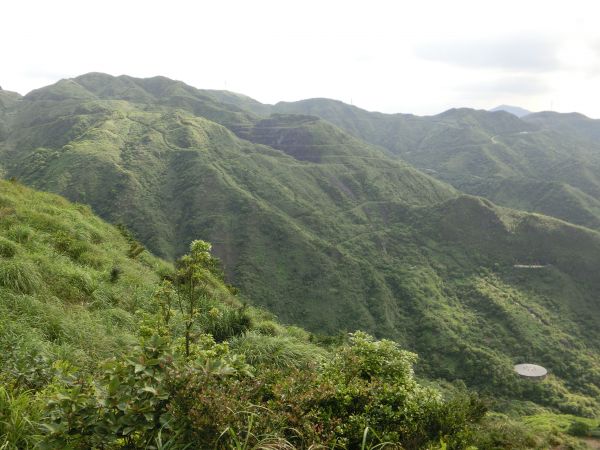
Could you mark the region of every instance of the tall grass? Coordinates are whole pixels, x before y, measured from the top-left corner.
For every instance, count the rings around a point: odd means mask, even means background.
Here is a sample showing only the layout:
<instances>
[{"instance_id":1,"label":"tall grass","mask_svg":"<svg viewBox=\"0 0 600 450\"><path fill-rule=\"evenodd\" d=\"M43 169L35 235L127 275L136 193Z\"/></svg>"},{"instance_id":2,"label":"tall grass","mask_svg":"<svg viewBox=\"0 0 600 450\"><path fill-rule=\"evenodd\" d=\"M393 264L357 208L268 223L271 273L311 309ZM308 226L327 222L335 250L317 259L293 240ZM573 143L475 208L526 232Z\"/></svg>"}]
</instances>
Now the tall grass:
<instances>
[{"instance_id":1,"label":"tall grass","mask_svg":"<svg viewBox=\"0 0 600 450\"><path fill-rule=\"evenodd\" d=\"M315 346L288 336L272 336L264 335L251 331L241 336L235 337L229 341L231 349L236 352L244 355L246 359L251 365L260 365L264 364L282 369L289 368L305 368L311 365L319 363L325 359L327 355L325 351Z\"/></svg>"},{"instance_id":2,"label":"tall grass","mask_svg":"<svg viewBox=\"0 0 600 450\"><path fill-rule=\"evenodd\" d=\"M39 409L35 403L33 396L27 391L18 393L12 392L3 386L0 386L0 449L26 449L33 448L39 440L39 435L37 432L36 420Z\"/></svg>"},{"instance_id":3,"label":"tall grass","mask_svg":"<svg viewBox=\"0 0 600 450\"><path fill-rule=\"evenodd\" d=\"M256 434L254 430L254 426L258 413L253 411L239 411L238 414L246 417L245 422L245 428L237 430L230 426L225 429L218 438L216 448L222 448L230 450L296 450L295 446L283 437L279 436L275 433L261 434Z\"/></svg>"},{"instance_id":4,"label":"tall grass","mask_svg":"<svg viewBox=\"0 0 600 450\"><path fill-rule=\"evenodd\" d=\"M10 259L8 260L0 260L0 285L19 293L28 294L34 293L40 289L42 285L42 279L35 265L27 261Z\"/></svg>"},{"instance_id":5,"label":"tall grass","mask_svg":"<svg viewBox=\"0 0 600 450\"><path fill-rule=\"evenodd\" d=\"M25 224L14 224L8 231L8 236L15 241L22 244L29 242L33 237L35 233L33 229L29 226Z\"/></svg>"}]
</instances>

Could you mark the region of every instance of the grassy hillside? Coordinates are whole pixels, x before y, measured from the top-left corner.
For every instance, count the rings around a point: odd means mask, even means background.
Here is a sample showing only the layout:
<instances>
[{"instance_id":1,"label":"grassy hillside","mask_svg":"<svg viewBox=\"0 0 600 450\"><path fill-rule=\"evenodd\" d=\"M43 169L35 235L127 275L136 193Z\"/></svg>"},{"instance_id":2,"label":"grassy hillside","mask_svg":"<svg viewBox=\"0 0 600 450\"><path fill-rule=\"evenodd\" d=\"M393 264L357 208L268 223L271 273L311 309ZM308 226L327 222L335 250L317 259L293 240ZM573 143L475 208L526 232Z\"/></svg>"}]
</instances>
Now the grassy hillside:
<instances>
[{"instance_id":1,"label":"grassy hillside","mask_svg":"<svg viewBox=\"0 0 600 450\"><path fill-rule=\"evenodd\" d=\"M463 448L482 439L495 439L483 419L485 407L474 395L461 389L425 386L412 374L416 356L390 341L377 341L364 333L356 333L327 348L309 342L315 338L302 329L282 326L269 313L242 305L233 288L223 284L217 261L211 256L209 243L193 241L189 253L173 266L148 254L125 231L114 228L92 214L88 206L72 204L57 195L35 192L16 182L0 181L0 423L0 447L7 449L50 448L170 449L201 448L325 448L345 449L385 444L392 448Z\"/></svg>"},{"instance_id":2,"label":"grassy hillside","mask_svg":"<svg viewBox=\"0 0 600 450\"><path fill-rule=\"evenodd\" d=\"M50 361L63 360L85 369L95 367L99 361L127 350L146 332L147 315L156 313L156 299L164 279L171 277L175 269L173 265L154 256L133 239L128 231L112 226L93 214L87 205L72 203L57 195L35 191L15 181L0 181L0 334L3 375L13 369L33 369L37 356ZM302 340L309 336L301 329L286 328L274 321L274 317L265 311L242 305L243 297L221 280L217 269L214 274L209 274L206 289L220 310L242 309L252 330L275 336L281 335ZM203 328L218 339L220 335L213 329ZM222 325L228 321L226 315L217 317ZM318 359L322 351L315 347L313 356ZM200 322L199 326L207 327L207 323Z\"/></svg>"},{"instance_id":3,"label":"grassy hillside","mask_svg":"<svg viewBox=\"0 0 600 450\"><path fill-rule=\"evenodd\" d=\"M416 357L389 341L377 341L361 332L326 348L311 343L315 338L299 328L281 326L269 313L242 305L231 287L224 286L206 243L193 243L190 253L173 267L143 251L127 232L110 226L92 214L87 206L72 204L58 196L33 191L16 182L1 181L0 186L0 341L2 348L0 375L0 445L4 448L219 448L313 448L320 445L336 449L375 448L385 442L388 448L465 448L473 444L481 448L544 448L554 444L584 449L584 445L566 434L595 429L596 421L529 408L537 414L519 418L493 413L484 416L486 408L475 395L450 385L439 387L416 379L411 371ZM492 207L473 197L453 201L472 209ZM495 211L519 229L521 218L508 211ZM187 298L189 280L202 280L196 296ZM178 302L185 303L195 298L191 323ZM190 353L186 355L184 337L187 323L192 324ZM448 241L462 223L447 222ZM448 204L426 213L434 216L456 205ZM432 223L431 218L418 213L414 219ZM433 366L440 362L426 358L422 361Z\"/></svg>"},{"instance_id":4,"label":"grassy hillside","mask_svg":"<svg viewBox=\"0 0 600 450\"><path fill-rule=\"evenodd\" d=\"M380 142L373 146L312 115L278 114L265 119L241 108L248 99L203 91L164 78L140 79L91 74L30 93L12 106L10 132L2 143L0 157L8 176L92 206L105 220L126 224L143 243L161 255L172 259L186 252L189 241L199 238L212 241L230 280L240 287L255 304L267 307L286 322L301 324L315 332L333 334L362 328L378 337L387 337L426 356L417 373L453 380L460 378L490 394L528 400L569 413L594 415L599 409L600 374L596 269L600 260L600 237L596 232L547 217L505 210L479 198L468 196L388 155ZM470 183L480 171L501 172L500 180L520 176L535 167L529 163L543 156L538 147L523 155L504 143L510 140L549 142L549 135L507 113L491 113L456 110L436 117L436 126L427 131L420 160L449 170L448 179L461 172ZM525 361L546 365L552 374L547 383L532 385L520 382L512 372L512 364ZM417 125L407 125L409 145L428 127L429 118L410 118ZM594 205L594 194L573 193L559 184L555 194L577 199L585 205ZM567 143L559 140L553 143L558 159ZM395 133L394 116L383 116ZM551 169L554 163L542 161L534 166ZM536 189L525 186L522 190L534 194ZM562 211L570 214L577 204ZM519 189L517 182L505 188ZM447 149L443 159L437 152Z\"/></svg>"},{"instance_id":5,"label":"grassy hillside","mask_svg":"<svg viewBox=\"0 0 600 450\"><path fill-rule=\"evenodd\" d=\"M2 360L5 370L12 365L27 365L28 359L37 355L65 359L86 367L112 354L115 350L133 342L136 326L133 313L152 292L152 287L159 279L157 272L168 265L145 253L133 260L127 256L130 244L119 231L94 216L88 206L71 204L58 196L34 192L17 183L1 181L0 186L0 303Z\"/></svg>"}]
</instances>

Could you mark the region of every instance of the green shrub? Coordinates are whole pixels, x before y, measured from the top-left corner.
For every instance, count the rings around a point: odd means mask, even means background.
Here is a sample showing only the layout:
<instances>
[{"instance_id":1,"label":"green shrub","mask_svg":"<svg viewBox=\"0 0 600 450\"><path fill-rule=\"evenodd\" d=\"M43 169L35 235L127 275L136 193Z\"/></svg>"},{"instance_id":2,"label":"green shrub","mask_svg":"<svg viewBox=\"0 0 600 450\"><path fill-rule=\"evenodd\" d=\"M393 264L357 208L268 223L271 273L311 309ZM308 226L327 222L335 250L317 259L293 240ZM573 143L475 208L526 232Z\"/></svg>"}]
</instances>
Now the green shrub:
<instances>
[{"instance_id":1,"label":"green shrub","mask_svg":"<svg viewBox=\"0 0 600 450\"><path fill-rule=\"evenodd\" d=\"M573 421L567 430L567 433L574 436L583 437L589 436L591 431L591 426L586 423L582 421Z\"/></svg>"},{"instance_id":2,"label":"green shrub","mask_svg":"<svg viewBox=\"0 0 600 450\"><path fill-rule=\"evenodd\" d=\"M259 448L265 442L277 442L285 448L290 445L300 448L380 448L384 444L389 448L437 448L442 438L449 448L466 448L471 438L471 427L485 414L485 409L475 395L459 393L445 402L438 391L420 386L413 377L412 369L414 354L402 351L391 341L376 341L366 334L358 333L352 336L351 343L341 348L329 363L300 368L279 368L290 361L277 352L276 343L280 338L250 333L231 342L231 351L251 359L253 350L261 347L267 350L259 352L265 363L257 369L253 378L210 379L203 375L192 375L178 386L174 399L174 413L177 420L186 423L186 442L194 448L214 448L217 435L217 448L238 448L236 443L247 443L241 448Z\"/></svg>"},{"instance_id":3,"label":"green shrub","mask_svg":"<svg viewBox=\"0 0 600 450\"><path fill-rule=\"evenodd\" d=\"M17 292L27 294L37 292L42 285L42 279L36 267L31 262L16 260L0 260L0 285Z\"/></svg>"},{"instance_id":4,"label":"green shrub","mask_svg":"<svg viewBox=\"0 0 600 450\"><path fill-rule=\"evenodd\" d=\"M45 385L49 383L54 375L54 371L47 357L38 353L30 353L25 349L18 347L10 350L11 354L4 363L3 369L10 377L12 386L20 391L27 390L32 390L36 391L42 389Z\"/></svg>"},{"instance_id":5,"label":"green shrub","mask_svg":"<svg viewBox=\"0 0 600 450\"><path fill-rule=\"evenodd\" d=\"M62 376L62 386L49 402L44 426L47 432L42 445L52 448L156 448L159 442L169 442L171 448L378 448L387 443L389 448L432 448L443 441L448 448L465 448L469 442L471 425L479 420L485 411L476 397L465 393L444 401L438 391L420 386L414 378L412 366L416 356L400 349L391 341L377 341L362 332L352 335L349 343L340 348L330 362L299 368L278 366L298 358L298 352L288 352L294 346L304 346L302 359L314 358L315 347L286 336L289 361L275 343L279 338L255 333L236 338L230 347L225 343L218 344L208 335L198 336L188 352L182 339L177 340L179 349L173 356L168 338L154 335L131 353L105 363L97 377L67 373ZM251 373L243 356L252 348L261 346L270 354L271 361Z\"/></svg>"},{"instance_id":6,"label":"green shrub","mask_svg":"<svg viewBox=\"0 0 600 450\"><path fill-rule=\"evenodd\" d=\"M2 237L0 237L0 256L7 258L12 258L17 252L17 245L13 242L9 240Z\"/></svg>"},{"instance_id":7,"label":"green shrub","mask_svg":"<svg viewBox=\"0 0 600 450\"><path fill-rule=\"evenodd\" d=\"M485 413L485 407L473 396L457 396L450 402L445 402L439 391L419 385L414 377L413 366L417 355L400 349L397 343L387 340L377 341L365 333L358 332L351 335L350 344L342 347L324 368L319 384L323 389L324 394L318 401L319 408L315 412L315 421L325 423L324 432L334 435L338 442L342 442L350 448L360 448L362 435L366 427L373 428L382 441L399 443L405 448L424 448L444 438L448 440L456 447L466 446L469 424L479 421Z\"/></svg>"},{"instance_id":8,"label":"green shrub","mask_svg":"<svg viewBox=\"0 0 600 450\"><path fill-rule=\"evenodd\" d=\"M173 359L165 339L155 336L144 345L135 349L133 353L119 360L113 359L104 364L103 375L98 387L92 382L73 375L63 376L64 390L49 401L49 420L45 425L48 432L45 442L54 448L103 448L107 447L148 448L153 445L160 431L166 436L170 431L172 423L168 405L169 394L167 381L169 375L174 369Z\"/></svg>"},{"instance_id":9,"label":"green shrub","mask_svg":"<svg viewBox=\"0 0 600 450\"><path fill-rule=\"evenodd\" d=\"M223 342L235 336L241 335L250 328L252 324L251 319L245 308L232 308L228 307L223 309L213 308L204 315L201 321L201 325L202 331L212 335L216 342Z\"/></svg>"},{"instance_id":10,"label":"green shrub","mask_svg":"<svg viewBox=\"0 0 600 450\"><path fill-rule=\"evenodd\" d=\"M226 389L223 380L229 377L249 377L247 365L233 355L227 355L227 345L217 344L208 336L204 336L205 347L196 352L193 360L176 360L172 355L168 339L155 335L120 358L113 358L103 364L100 378L96 379L77 373L66 373L62 375L62 388L48 401L47 416L44 426L47 431L43 445L52 448L157 448L159 442L169 442L172 448L189 448L189 436L182 436L189 419L177 416L179 409L176 400L180 388L187 387L190 379L200 380L204 389L209 388L214 399L218 399L223 409L235 401L235 397L226 402L220 396ZM211 442L217 441L218 433L211 436ZM191 448L210 448L205 446Z\"/></svg>"}]
</instances>

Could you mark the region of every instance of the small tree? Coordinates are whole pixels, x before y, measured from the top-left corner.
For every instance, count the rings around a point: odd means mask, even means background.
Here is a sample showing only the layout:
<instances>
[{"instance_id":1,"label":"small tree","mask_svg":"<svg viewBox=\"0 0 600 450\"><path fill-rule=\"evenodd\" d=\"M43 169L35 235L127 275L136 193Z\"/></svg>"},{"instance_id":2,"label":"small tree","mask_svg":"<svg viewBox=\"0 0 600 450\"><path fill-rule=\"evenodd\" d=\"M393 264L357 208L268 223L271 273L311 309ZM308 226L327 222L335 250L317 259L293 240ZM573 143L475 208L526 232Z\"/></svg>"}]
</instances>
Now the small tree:
<instances>
[{"instance_id":1,"label":"small tree","mask_svg":"<svg viewBox=\"0 0 600 450\"><path fill-rule=\"evenodd\" d=\"M179 307L180 311L185 318L185 353L186 357L190 357L190 346L192 338L192 329L196 318L203 300L206 300L208 294L207 289L211 275L218 266L218 260L210 255L211 244L202 240L194 240L190 246L190 253L184 256L178 260L176 265L177 269L175 276L175 285Z\"/></svg>"}]
</instances>

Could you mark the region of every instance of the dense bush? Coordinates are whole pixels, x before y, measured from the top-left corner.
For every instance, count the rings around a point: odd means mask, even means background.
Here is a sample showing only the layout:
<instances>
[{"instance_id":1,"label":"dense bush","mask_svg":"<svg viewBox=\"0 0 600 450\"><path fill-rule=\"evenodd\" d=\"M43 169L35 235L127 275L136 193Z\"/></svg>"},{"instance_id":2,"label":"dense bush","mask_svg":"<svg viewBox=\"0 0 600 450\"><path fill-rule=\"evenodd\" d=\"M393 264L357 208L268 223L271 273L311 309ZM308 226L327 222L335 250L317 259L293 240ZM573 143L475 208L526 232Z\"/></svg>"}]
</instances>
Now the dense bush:
<instances>
[{"instance_id":1,"label":"dense bush","mask_svg":"<svg viewBox=\"0 0 600 450\"><path fill-rule=\"evenodd\" d=\"M194 346L189 356L170 348L167 339L155 336L123 358L110 360L102 366L101 376L95 380L69 373L61 378L62 389L49 401L46 444L57 447L90 448L155 448L159 439L166 439L182 448L189 444L192 448L237 448L242 441L245 448L259 448L267 442L299 448L321 445L327 448L370 448L383 442L397 448L418 449L444 441L450 448L464 448L472 437L469 433L472 426L481 419L485 411L478 399L468 395L459 395L448 401L444 401L437 390L419 385L412 374L413 354L403 351L390 341L376 341L364 333L355 333L347 345L340 348L328 363L302 369L261 366L261 370L254 370L224 344L217 344L208 336Z\"/></svg>"},{"instance_id":2,"label":"dense bush","mask_svg":"<svg viewBox=\"0 0 600 450\"><path fill-rule=\"evenodd\" d=\"M46 442L56 448L103 448L107 446L121 446L127 448L147 448L154 443L161 431L169 431L172 426L171 416L168 409L169 401L168 383L174 367L165 339L155 335L148 343L136 348L127 358L110 360L103 365L102 377L95 382L88 378L70 374L63 376L63 390L49 401L49 419L44 425L49 431Z\"/></svg>"},{"instance_id":3,"label":"dense bush","mask_svg":"<svg viewBox=\"0 0 600 450\"><path fill-rule=\"evenodd\" d=\"M591 432L592 427L586 423L581 421L573 421L567 430L568 433L574 436L578 436L582 437L589 436Z\"/></svg>"}]
</instances>

